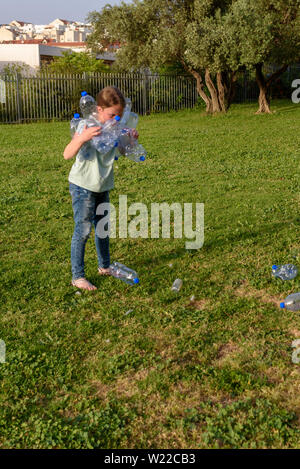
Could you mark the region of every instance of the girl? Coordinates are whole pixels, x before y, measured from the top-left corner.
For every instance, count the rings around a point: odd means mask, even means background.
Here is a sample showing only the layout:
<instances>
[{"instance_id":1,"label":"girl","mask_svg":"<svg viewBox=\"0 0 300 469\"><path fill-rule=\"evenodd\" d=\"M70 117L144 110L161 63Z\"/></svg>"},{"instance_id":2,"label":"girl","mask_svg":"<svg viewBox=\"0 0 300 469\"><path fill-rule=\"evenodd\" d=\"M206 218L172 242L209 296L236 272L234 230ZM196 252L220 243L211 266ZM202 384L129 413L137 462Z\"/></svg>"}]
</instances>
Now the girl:
<instances>
[{"instance_id":1,"label":"girl","mask_svg":"<svg viewBox=\"0 0 300 469\"><path fill-rule=\"evenodd\" d=\"M105 215L96 215L98 205L105 202L109 204L109 191L114 188L113 165L105 165L105 156L109 156L109 161L113 158L112 151L119 155L119 148L113 148L108 155L101 155L91 144L88 159L80 151L82 145L101 133L100 127L84 127L81 133L76 133L64 151L64 159L68 160L76 156L76 160L71 169L69 176L70 190L74 215L75 227L72 239L71 246L72 285L80 289L93 290L97 288L85 278L84 265L84 258L85 246L93 224L95 228L95 239L98 261L98 274L103 275L110 275L109 237L99 238L96 232L97 223ZM125 100L123 95L117 87L110 86L103 89L97 96L98 121L103 124L108 120L118 116L122 116L125 105ZM132 136L138 139L138 132L132 128Z\"/></svg>"}]
</instances>

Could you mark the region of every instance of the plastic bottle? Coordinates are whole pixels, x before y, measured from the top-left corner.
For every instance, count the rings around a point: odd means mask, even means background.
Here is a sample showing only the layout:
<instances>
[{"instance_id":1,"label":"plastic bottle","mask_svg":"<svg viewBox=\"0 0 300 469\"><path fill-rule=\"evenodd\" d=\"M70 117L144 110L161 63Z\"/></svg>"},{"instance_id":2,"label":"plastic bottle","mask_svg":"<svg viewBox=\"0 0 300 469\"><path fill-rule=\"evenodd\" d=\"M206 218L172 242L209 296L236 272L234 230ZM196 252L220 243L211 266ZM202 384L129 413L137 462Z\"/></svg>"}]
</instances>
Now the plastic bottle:
<instances>
[{"instance_id":1,"label":"plastic bottle","mask_svg":"<svg viewBox=\"0 0 300 469\"><path fill-rule=\"evenodd\" d=\"M83 159L85 159L89 160L93 158L94 153L93 148L95 147L97 137L92 138L92 140L85 142L82 146L80 150L80 154ZM90 127L96 126L100 126L100 125L97 120L92 117L91 118L85 119L80 119L80 121L76 129L78 134L81 134L85 126Z\"/></svg>"},{"instance_id":2,"label":"plastic bottle","mask_svg":"<svg viewBox=\"0 0 300 469\"><path fill-rule=\"evenodd\" d=\"M125 156L133 161L137 162L141 162L145 161L146 157L146 152L144 148L144 147L141 146L143 145L139 145L139 149L138 153L134 153L126 154Z\"/></svg>"},{"instance_id":3,"label":"plastic bottle","mask_svg":"<svg viewBox=\"0 0 300 469\"><path fill-rule=\"evenodd\" d=\"M284 301L280 303L280 307L292 311L299 311L300 309L300 292L296 293L294 293L289 295Z\"/></svg>"},{"instance_id":4,"label":"plastic bottle","mask_svg":"<svg viewBox=\"0 0 300 469\"><path fill-rule=\"evenodd\" d=\"M129 98L125 98L125 107L120 121L120 125L123 129L123 127L136 128L138 121L138 115L135 113L131 112L131 108L132 104L130 99Z\"/></svg>"},{"instance_id":5,"label":"plastic bottle","mask_svg":"<svg viewBox=\"0 0 300 469\"><path fill-rule=\"evenodd\" d=\"M292 264L286 264L284 265L273 265L272 268L272 273L274 277L282 279L283 281L287 280L291 280L297 276L298 271L297 267Z\"/></svg>"},{"instance_id":6,"label":"plastic bottle","mask_svg":"<svg viewBox=\"0 0 300 469\"><path fill-rule=\"evenodd\" d=\"M138 162L145 161L147 153L145 149L142 145L137 142L137 140L131 137L130 129L126 128L121 130L121 134L119 137L119 143L122 148L121 152L127 157L132 160Z\"/></svg>"},{"instance_id":7,"label":"plastic bottle","mask_svg":"<svg viewBox=\"0 0 300 469\"><path fill-rule=\"evenodd\" d=\"M121 116L120 122L120 126L122 127L127 126L127 123L130 117L131 111L131 100L128 98L126 98L125 101L125 106L122 117Z\"/></svg>"},{"instance_id":8,"label":"plastic bottle","mask_svg":"<svg viewBox=\"0 0 300 469\"><path fill-rule=\"evenodd\" d=\"M70 127L71 137L72 135L72 138L75 133L81 120L79 113L75 113L73 118L72 119L70 123Z\"/></svg>"},{"instance_id":9,"label":"plastic bottle","mask_svg":"<svg viewBox=\"0 0 300 469\"><path fill-rule=\"evenodd\" d=\"M106 153L112 149L113 147L118 145L118 138L122 130L118 124L120 120L120 116L115 116L114 118L107 121L102 125L101 132L97 139L96 149L102 153Z\"/></svg>"},{"instance_id":10,"label":"plastic bottle","mask_svg":"<svg viewBox=\"0 0 300 469\"><path fill-rule=\"evenodd\" d=\"M182 284L182 280L178 278L173 282L173 284L171 288L172 291L179 292L180 288L181 290Z\"/></svg>"},{"instance_id":11,"label":"plastic bottle","mask_svg":"<svg viewBox=\"0 0 300 469\"><path fill-rule=\"evenodd\" d=\"M88 118L97 115L97 105L95 99L91 96L85 91L83 91L82 93L81 91L80 105L80 109L83 116L83 118Z\"/></svg>"},{"instance_id":12,"label":"plastic bottle","mask_svg":"<svg viewBox=\"0 0 300 469\"><path fill-rule=\"evenodd\" d=\"M139 281L138 274L133 270L118 262L114 262L114 263L110 265L110 271L111 275L122 280L124 282L128 284L133 285L139 283Z\"/></svg>"},{"instance_id":13,"label":"plastic bottle","mask_svg":"<svg viewBox=\"0 0 300 469\"><path fill-rule=\"evenodd\" d=\"M126 126L130 128L135 128L137 127L138 119L138 115L135 113L131 112L127 121Z\"/></svg>"}]
</instances>

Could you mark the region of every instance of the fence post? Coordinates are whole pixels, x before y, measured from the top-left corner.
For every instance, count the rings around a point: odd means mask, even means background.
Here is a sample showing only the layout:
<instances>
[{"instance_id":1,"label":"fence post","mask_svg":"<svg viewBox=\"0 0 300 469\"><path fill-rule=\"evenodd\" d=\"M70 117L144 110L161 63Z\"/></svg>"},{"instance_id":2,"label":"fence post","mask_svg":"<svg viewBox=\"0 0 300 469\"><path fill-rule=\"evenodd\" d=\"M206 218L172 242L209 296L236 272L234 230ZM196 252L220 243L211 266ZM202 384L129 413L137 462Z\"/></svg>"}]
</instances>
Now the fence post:
<instances>
[{"instance_id":1,"label":"fence post","mask_svg":"<svg viewBox=\"0 0 300 469\"><path fill-rule=\"evenodd\" d=\"M20 80L21 76L17 73L16 74L16 92L17 106L17 110L18 120L21 124L22 118L22 110L20 94Z\"/></svg>"},{"instance_id":2,"label":"fence post","mask_svg":"<svg viewBox=\"0 0 300 469\"><path fill-rule=\"evenodd\" d=\"M148 77L146 73L144 71L143 82L143 114L147 114L148 110L148 93L149 95Z\"/></svg>"}]
</instances>

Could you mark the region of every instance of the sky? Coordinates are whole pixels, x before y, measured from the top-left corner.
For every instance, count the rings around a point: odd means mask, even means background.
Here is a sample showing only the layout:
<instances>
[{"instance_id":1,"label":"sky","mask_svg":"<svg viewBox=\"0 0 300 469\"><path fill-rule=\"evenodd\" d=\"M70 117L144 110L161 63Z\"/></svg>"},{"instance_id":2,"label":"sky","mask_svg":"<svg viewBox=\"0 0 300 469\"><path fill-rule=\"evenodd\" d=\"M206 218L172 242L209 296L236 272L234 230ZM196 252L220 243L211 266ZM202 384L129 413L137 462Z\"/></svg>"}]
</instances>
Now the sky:
<instances>
[{"instance_id":1,"label":"sky","mask_svg":"<svg viewBox=\"0 0 300 469\"><path fill-rule=\"evenodd\" d=\"M102 7L108 4L114 5L122 3L120 0L52 0L45 1L41 0L5 0L5 7L0 9L0 24L9 24L12 20L16 20L28 22L35 24L48 24L57 18L84 22L88 13L95 10L100 11Z\"/></svg>"}]
</instances>

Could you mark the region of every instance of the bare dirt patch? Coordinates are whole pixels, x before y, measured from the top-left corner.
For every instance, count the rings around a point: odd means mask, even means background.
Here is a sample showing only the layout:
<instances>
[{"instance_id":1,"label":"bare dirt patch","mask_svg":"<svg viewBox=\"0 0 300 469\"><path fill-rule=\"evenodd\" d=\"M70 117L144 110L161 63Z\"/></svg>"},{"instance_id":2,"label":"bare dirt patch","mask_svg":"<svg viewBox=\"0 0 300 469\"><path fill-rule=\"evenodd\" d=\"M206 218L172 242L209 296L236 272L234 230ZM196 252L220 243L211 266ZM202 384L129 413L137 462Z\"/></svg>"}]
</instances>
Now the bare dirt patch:
<instances>
[{"instance_id":1,"label":"bare dirt patch","mask_svg":"<svg viewBox=\"0 0 300 469\"><path fill-rule=\"evenodd\" d=\"M247 280L244 280L242 284L237 288L234 290L234 294L237 296L245 298L254 298L264 303L272 304L278 306L281 300L280 298L273 295L270 295L267 291L263 290L258 290L253 287L249 284Z\"/></svg>"},{"instance_id":2,"label":"bare dirt patch","mask_svg":"<svg viewBox=\"0 0 300 469\"><path fill-rule=\"evenodd\" d=\"M223 359L230 355L231 355L239 351L239 347L231 341L223 345L219 348L217 358L219 359Z\"/></svg>"}]
</instances>

